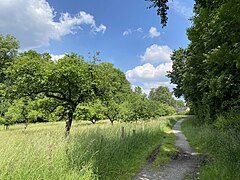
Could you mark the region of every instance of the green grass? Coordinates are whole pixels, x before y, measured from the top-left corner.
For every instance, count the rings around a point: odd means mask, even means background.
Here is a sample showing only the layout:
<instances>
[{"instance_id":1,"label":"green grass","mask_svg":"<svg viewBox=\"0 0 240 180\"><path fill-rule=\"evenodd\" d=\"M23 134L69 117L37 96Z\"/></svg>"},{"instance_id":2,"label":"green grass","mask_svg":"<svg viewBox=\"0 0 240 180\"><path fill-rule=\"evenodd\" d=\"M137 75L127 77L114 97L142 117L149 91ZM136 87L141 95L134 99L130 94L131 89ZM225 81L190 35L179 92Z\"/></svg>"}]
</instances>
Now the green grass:
<instances>
[{"instance_id":1,"label":"green grass","mask_svg":"<svg viewBox=\"0 0 240 180\"><path fill-rule=\"evenodd\" d=\"M170 127L169 127L165 129L166 135L165 134L165 139L163 139L159 152L159 153L156 158L157 159L153 162L153 166L155 167L158 167L171 161L171 156L173 156L174 157L177 153L178 151L174 144L176 137L172 131Z\"/></svg>"},{"instance_id":2,"label":"green grass","mask_svg":"<svg viewBox=\"0 0 240 180\"><path fill-rule=\"evenodd\" d=\"M240 179L240 136L239 132L232 130L221 130L208 126L195 126L194 119L190 119L185 121L182 126L183 131L190 143L192 147L193 147L199 152L203 153L207 155L206 160L208 163L200 168L200 173L199 178L204 180L208 179L215 180L225 180L227 179L236 180Z\"/></svg>"},{"instance_id":3,"label":"green grass","mask_svg":"<svg viewBox=\"0 0 240 180\"><path fill-rule=\"evenodd\" d=\"M87 122L82 122L74 123L71 132L71 137L66 140L64 137L64 122L31 124L28 128L26 132L23 132L24 125L15 125L10 127L10 130L6 131L1 128L0 133L0 179L79 179L83 180L106 179L130 179L145 165L146 159L155 147L163 141L163 137L167 135L170 128L180 116L176 116L169 119L165 117L149 121L145 121L134 123L115 123L113 128L108 121L101 121L93 125ZM125 134L123 139L121 136L121 128L125 127Z\"/></svg>"}]
</instances>

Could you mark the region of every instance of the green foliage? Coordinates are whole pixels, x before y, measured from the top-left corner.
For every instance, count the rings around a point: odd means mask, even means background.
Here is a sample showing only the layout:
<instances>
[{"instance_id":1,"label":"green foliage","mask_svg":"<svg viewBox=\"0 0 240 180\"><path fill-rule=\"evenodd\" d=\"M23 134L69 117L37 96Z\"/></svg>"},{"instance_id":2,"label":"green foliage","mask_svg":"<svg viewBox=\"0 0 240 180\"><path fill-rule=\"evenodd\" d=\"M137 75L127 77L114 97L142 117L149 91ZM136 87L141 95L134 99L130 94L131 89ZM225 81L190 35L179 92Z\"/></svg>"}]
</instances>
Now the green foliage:
<instances>
[{"instance_id":1,"label":"green foliage","mask_svg":"<svg viewBox=\"0 0 240 180\"><path fill-rule=\"evenodd\" d=\"M106 116L103 115L103 107L101 101L94 101L96 102L91 102L87 104L81 105L79 104L76 109L75 115L77 119L82 120L87 120L92 122L93 124L102 119Z\"/></svg>"},{"instance_id":2,"label":"green foliage","mask_svg":"<svg viewBox=\"0 0 240 180\"><path fill-rule=\"evenodd\" d=\"M94 59L93 63L84 61L84 58L75 54L66 55L61 59L56 62L51 61L48 53L40 54L35 51L31 50L27 52L20 53L19 57L15 59L5 72L8 78L15 79L12 85L8 87L8 93L14 98L28 97L33 98L36 96L46 97L53 100L56 104L52 111L56 110L58 106L63 107L62 117L67 116L68 120L66 126L66 134L69 134L73 118L73 115L78 105L91 102L97 98L106 102L110 101L112 99L117 102L121 100L123 94L130 91L130 85L123 72L118 69L114 68L112 64L108 63L103 63L97 64ZM53 114L52 118L54 118Z\"/></svg>"},{"instance_id":3,"label":"green foliage","mask_svg":"<svg viewBox=\"0 0 240 180\"><path fill-rule=\"evenodd\" d=\"M161 116L174 115L172 114L176 113L176 109L174 107L164 104L160 103L158 109L159 114L157 115Z\"/></svg>"},{"instance_id":4,"label":"green foliage","mask_svg":"<svg viewBox=\"0 0 240 180\"><path fill-rule=\"evenodd\" d=\"M222 129L235 129L239 131L240 129L240 122L239 117L240 119L239 115L240 113L235 110L232 110L232 111L220 114L217 118L215 124L214 124L217 128Z\"/></svg>"},{"instance_id":5,"label":"green foliage","mask_svg":"<svg viewBox=\"0 0 240 180\"><path fill-rule=\"evenodd\" d=\"M232 110L236 110L239 109L240 103L239 98L240 100L240 70L239 65L240 53L240 41L239 34L240 28L239 13L240 3L236 0L225 1L219 0L214 1L197 1L195 7L195 15L192 20L193 23L192 27L187 30L189 40L191 41L187 49L180 49L174 52L172 56L173 64L173 71L168 74L172 83L177 84L177 86L174 92L177 97L184 95L185 99L197 116L200 123L214 123L218 116Z\"/></svg>"},{"instance_id":6,"label":"green foliage","mask_svg":"<svg viewBox=\"0 0 240 180\"><path fill-rule=\"evenodd\" d=\"M12 62L13 58L16 57L17 53L17 49L19 48L19 43L16 39L16 38L10 35L6 35L6 37L0 35L0 83L2 83L6 80L5 77L4 72L3 74L3 69L8 67L10 62Z\"/></svg>"},{"instance_id":7,"label":"green foliage","mask_svg":"<svg viewBox=\"0 0 240 180\"><path fill-rule=\"evenodd\" d=\"M33 122L37 122L39 118L43 118L44 116L43 112L37 105L37 100L35 101L27 99L21 98L23 99L18 99L13 101L8 107L8 108L3 117L4 121L5 119L5 124L12 125L16 123L25 123L25 128L27 127L29 123Z\"/></svg>"},{"instance_id":8,"label":"green foliage","mask_svg":"<svg viewBox=\"0 0 240 180\"><path fill-rule=\"evenodd\" d=\"M109 119L112 124L112 126L114 121L119 119L120 109L120 105L116 103L113 99L111 99L105 102L104 103L102 110L103 114Z\"/></svg>"},{"instance_id":9,"label":"green foliage","mask_svg":"<svg viewBox=\"0 0 240 180\"><path fill-rule=\"evenodd\" d=\"M239 179L240 177L239 170L240 172L240 146L239 141L240 143L240 137L239 132L232 129L224 130L215 129L210 126L196 126L194 122L197 119L192 119L184 122L182 126L183 131L190 143L192 147L193 147L198 151L207 155L205 158L205 162L209 162L204 166L200 167L199 179L205 180L206 179L222 180L229 179Z\"/></svg>"},{"instance_id":10,"label":"green foliage","mask_svg":"<svg viewBox=\"0 0 240 180\"><path fill-rule=\"evenodd\" d=\"M185 105L184 101L180 100L175 100L174 104L175 102L175 107L180 108L185 107Z\"/></svg>"},{"instance_id":11,"label":"green foliage","mask_svg":"<svg viewBox=\"0 0 240 180\"><path fill-rule=\"evenodd\" d=\"M161 20L162 27L166 26L168 18L167 16L167 12L169 8L168 3L167 5L168 1L169 0L144 0L146 1L150 1L152 4L147 8L157 8L157 15L160 16Z\"/></svg>"},{"instance_id":12,"label":"green foliage","mask_svg":"<svg viewBox=\"0 0 240 180\"><path fill-rule=\"evenodd\" d=\"M142 94L142 91L140 87L136 87L133 93L129 94L127 97L127 101L126 101L120 105L120 118L125 121L132 121L145 120L162 116L171 115L175 113L176 112L175 108L166 104L164 104L158 101L149 99L145 94Z\"/></svg>"},{"instance_id":13,"label":"green foliage","mask_svg":"<svg viewBox=\"0 0 240 180\"><path fill-rule=\"evenodd\" d=\"M184 74L186 67L187 52L185 49L181 48L177 50L174 50L171 56L172 62L173 60L172 71L167 73L170 73L167 75L170 79L171 83L178 85L174 88L174 95L179 98L183 95L183 89L182 91L183 86L183 82Z\"/></svg>"},{"instance_id":14,"label":"green foliage","mask_svg":"<svg viewBox=\"0 0 240 180\"><path fill-rule=\"evenodd\" d=\"M175 101L174 100L172 96L172 94L169 90L168 87L162 86L157 87L159 88L152 88L149 94L149 99L151 100L158 101L162 103L166 104L170 106L173 106Z\"/></svg>"}]
</instances>

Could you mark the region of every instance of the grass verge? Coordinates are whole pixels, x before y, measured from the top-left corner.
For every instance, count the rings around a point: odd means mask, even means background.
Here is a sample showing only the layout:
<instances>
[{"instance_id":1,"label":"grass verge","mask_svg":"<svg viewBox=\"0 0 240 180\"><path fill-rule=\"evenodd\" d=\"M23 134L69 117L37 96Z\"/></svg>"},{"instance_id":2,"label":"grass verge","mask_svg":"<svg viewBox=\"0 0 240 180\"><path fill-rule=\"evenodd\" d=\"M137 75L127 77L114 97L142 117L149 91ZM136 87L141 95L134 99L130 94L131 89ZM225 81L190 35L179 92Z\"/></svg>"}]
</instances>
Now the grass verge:
<instances>
[{"instance_id":1,"label":"grass verge","mask_svg":"<svg viewBox=\"0 0 240 180\"><path fill-rule=\"evenodd\" d=\"M206 161L209 162L203 166L201 166L200 171L199 178L203 180L209 179L214 180L224 180L229 179L234 180L240 179L240 136L239 132L232 130L221 130L208 126L196 126L194 122L194 118L184 121L182 125L182 129L185 135L189 141L191 146L197 151L207 155Z\"/></svg>"}]
</instances>

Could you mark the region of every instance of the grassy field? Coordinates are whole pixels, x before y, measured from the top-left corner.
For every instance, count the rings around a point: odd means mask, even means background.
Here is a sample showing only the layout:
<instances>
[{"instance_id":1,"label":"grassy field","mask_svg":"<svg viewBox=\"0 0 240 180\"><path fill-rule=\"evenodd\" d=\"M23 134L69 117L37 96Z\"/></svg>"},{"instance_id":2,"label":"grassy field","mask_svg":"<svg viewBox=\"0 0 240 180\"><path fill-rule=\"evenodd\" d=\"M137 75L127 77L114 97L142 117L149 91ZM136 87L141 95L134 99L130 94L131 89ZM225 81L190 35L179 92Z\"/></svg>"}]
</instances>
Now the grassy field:
<instances>
[{"instance_id":1,"label":"grassy field","mask_svg":"<svg viewBox=\"0 0 240 180\"><path fill-rule=\"evenodd\" d=\"M239 132L232 130L222 130L207 126L200 127L195 125L193 118L192 120L188 120L183 123L182 128L183 131L190 143L192 147L193 147L199 152L203 153L208 156L204 159L207 163L200 168L200 179L205 180L209 179L214 180L224 180L228 179L235 180L240 180L240 136Z\"/></svg>"},{"instance_id":2,"label":"grassy field","mask_svg":"<svg viewBox=\"0 0 240 180\"><path fill-rule=\"evenodd\" d=\"M115 123L114 127L111 126L109 121L101 121L94 124L83 122L74 123L71 132L70 138L64 139L64 122L31 124L28 128L26 132L23 132L24 125L12 125L8 131L3 130L3 126L0 132L0 179L79 179L83 180L106 179L131 179L138 170L146 163L146 159L151 153L154 148L159 144L168 138L170 129L180 116L174 116L172 117L165 117L149 121L144 121L135 123ZM125 130L124 137L121 136L123 126ZM165 149L167 154L168 149Z\"/></svg>"}]
</instances>

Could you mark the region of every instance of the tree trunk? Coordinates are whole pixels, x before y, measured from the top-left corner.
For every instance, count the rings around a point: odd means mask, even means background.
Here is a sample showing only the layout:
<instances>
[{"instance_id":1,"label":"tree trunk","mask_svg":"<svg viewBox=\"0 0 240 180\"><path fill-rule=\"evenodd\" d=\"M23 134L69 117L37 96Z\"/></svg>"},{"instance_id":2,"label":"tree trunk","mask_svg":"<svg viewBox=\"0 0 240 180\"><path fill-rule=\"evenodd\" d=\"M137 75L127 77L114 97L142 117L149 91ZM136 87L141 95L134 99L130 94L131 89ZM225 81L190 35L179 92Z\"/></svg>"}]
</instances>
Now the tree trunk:
<instances>
[{"instance_id":1,"label":"tree trunk","mask_svg":"<svg viewBox=\"0 0 240 180\"><path fill-rule=\"evenodd\" d=\"M24 130L25 132L27 128L29 123L28 122L26 119L25 124Z\"/></svg>"},{"instance_id":2,"label":"tree trunk","mask_svg":"<svg viewBox=\"0 0 240 180\"><path fill-rule=\"evenodd\" d=\"M9 128L9 124L5 124L5 129L8 130Z\"/></svg>"},{"instance_id":3,"label":"tree trunk","mask_svg":"<svg viewBox=\"0 0 240 180\"><path fill-rule=\"evenodd\" d=\"M110 120L112 126L114 126L114 123L113 125L114 121L115 120Z\"/></svg>"},{"instance_id":4,"label":"tree trunk","mask_svg":"<svg viewBox=\"0 0 240 180\"><path fill-rule=\"evenodd\" d=\"M68 137L69 136L72 123L73 116L73 112L69 112L68 115L68 120L66 122L65 133L65 137Z\"/></svg>"}]
</instances>

